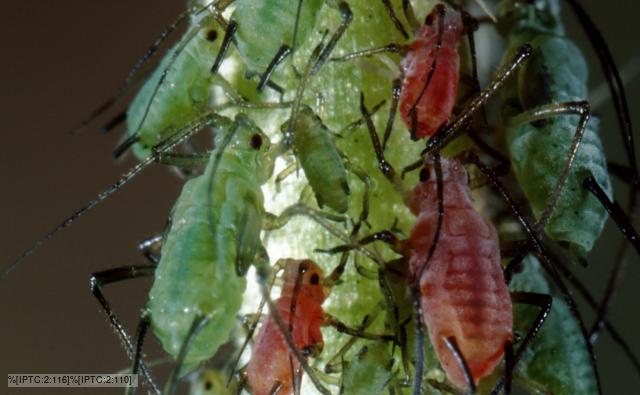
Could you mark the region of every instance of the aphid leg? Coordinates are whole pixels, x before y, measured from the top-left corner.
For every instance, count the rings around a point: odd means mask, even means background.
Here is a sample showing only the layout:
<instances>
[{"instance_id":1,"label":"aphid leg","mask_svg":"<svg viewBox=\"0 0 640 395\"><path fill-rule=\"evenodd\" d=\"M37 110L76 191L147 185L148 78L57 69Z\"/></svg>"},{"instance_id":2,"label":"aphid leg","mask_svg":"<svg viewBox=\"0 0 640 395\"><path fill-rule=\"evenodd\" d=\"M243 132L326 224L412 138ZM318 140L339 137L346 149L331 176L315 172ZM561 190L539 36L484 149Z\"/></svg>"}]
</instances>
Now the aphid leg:
<instances>
[{"instance_id":1,"label":"aphid leg","mask_svg":"<svg viewBox=\"0 0 640 395\"><path fill-rule=\"evenodd\" d=\"M407 40L410 38L403 25L399 19L398 18L391 4L390 0L382 0L382 2L388 14L396 29L400 32L403 37Z\"/></svg>"},{"instance_id":2,"label":"aphid leg","mask_svg":"<svg viewBox=\"0 0 640 395\"><path fill-rule=\"evenodd\" d=\"M338 332L350 335L354 337L371 340L382 341L388 342L391 341L395 341L395 337L390 335L380 334L373 334L359 330L358 328L353 328L348 326L335 317L325 312L324 321L324 325L328 325L334 327Z\"/></svg>"},{"instance_id":3,"label":"aphid leg","mask_svg":"<svg viewBox=\"0 0 640 395\"><path fill-rule=\"evenodd\" d=\"M444 338L444 342L449 349L453 355L464 374L470 393L475 393L476 387L470 370L465 358L460 349L454 336L449 336L451 337Z\"/></svg>"},{"instance_id":4,"label":"aphid leg","mask_svg":"<svg viewBox=\"0 0 640 395\"><path fill-rule=\"evenodd\" d=\"M640 255L640 237L628 217L618 203L610 199L592 175L591 175L583 180L583 187L590 191L600 202L605 208L627 240L631 243Z\"/></svg>"},{"instance_id":5,"label":"aphid leg","mask_svg":"<svg viewBox=\"0 0 640 395\"><path fill-rule=\"evenodd\" d=\"M277 175L275 178L274 182L276 187L276 193L279 193L281 190L281 184L287 177L293 173L298 169L298 165L297 160L289 165L279 173Z\"/></svg>"},{"instance_id":6,"label":"aphid leg","mask_svg":"<svg viewBox=\"0 0 640 395\"><path fill-rule=\"evenodd\" d=\"M407 202L409 198L409 191L404 186L398 177L393 167L385 158L384 154L375 126L365 105L364 100L364 95L361 91L360 96L360 109L368 129L369 133L378 162L378 166L383 174L392 184L397 191L403 196L403 200Z\"/></svg>"},{"instance_id":7,"label":"aphid leg","mask_svg":"<svg viewBox=\"0 0 640 395\"><path fill-rule=\"evenodd\" d=\"M471 120L476 111L482 108L485 103L495 94L504 83L513 73L533 52L533 48L527 43L520 47L511 61L501 68L494 77L489 86L482 91L477 97L473 99L457 117L453 121L439 129L428 141L425 150L421 153L424 156L432 152L439 151L449 142L460 134L465 130L464 126Z\"/></svg>"},{"instance_id":8,"label":"aphid leg","mask_svg":"<svg viewBox=\"0 0 640 395\"><path fill-rule=\"evenodd\" d=\"M581 140L586 129L587 123L590 117L590 107L588 102L584 101L570 102L557 103L541 106L518 115L512 118L511 125L519 125L562 115L577 115L580 117L571 146L569 148L567 157L557 180L553 191L545 203L545 207L538 220L535 226L535 230L539 235L543 230L551 216L560 197L571 171L571 167L576 156Z\"/></svg>"},{"instance_id":9,"label":"aphid leg","mask_svg":"<svg viewBox=\"0 0 640 395\"><path fill-rule=\"evenodd\" d=\"M595 376L598 389L598 393L602 393L599 374L597 367L594 351L587 332L585 324L575 302L566 285L562 280L560 276L556 265L549 257L547 249L542 244L537 233L521 211L510 194L492 170L483 163L474 155L469 155L469 160L477 166L487 177L498 191L521 225L528 237L530 245L534 250L546 272L559 289L572 315L578 323L591 359L591 364Z\"/></svg>"},{"instance_id":10,"label":"aphid leg","mask_svg":"<svg viewBox=\"0 0 640 395\"><path fill-rule=\"evenodd\" d=\"M316 74L329 57L335 46L346 30L352 21L353 15L351 10L347 2L341 1L338 6L341 16L341 23L332 36L318 57L310 72L312 76Z\"/></svg>"},{"instance_id":11,"label":"aphid leg","mask_svg":"<svg viewBox=\"0 0 640 395\"><path fill-rule=\"evenodd\" d=\"M148 313L144 310L140 318L136 332L135 340L136 339L135 345L136 344L132 367L131 374L138 375L140 367L142 360L142 350L144 342L148 329L150 325L150 319ZM131 386L126 388L126 395L135 395L136 387Z\"/></svg>"},{"instance_id":12,"label":"aphid leg","mask_svg":"<svg viewBox=\"0 0 640 395\"><path fill-rule=\"evenodd\" d=\"M386 148L387 143L392 131L394 122L396 115L399 100L402 88L402 80L405 78L402 76L393 80L392 87L392 100L390 106L390 110L388 119L385 128L382 145L382 151L384 152Z\"/></svg>"},{"instance_id":13,"label":"aphid leg","mask_svg":"<svg viewBox=\"0 0 640 395\"><path fill-rule=\"evenodd\" d=\"M636 180L640 179L638 169L635 151L632 126L627 100L623 83L612 55L602 35L591 18L577 0L566 0L569 5L573 10L583 28L587 34L600 61L602 69L608 83L618 119L622 136L627 154L628 160Z\"/></svg>"},{"instance_id":14,"label":"aphid leg","mask_svg":"<svg viewBox=\"0 0 640 395\"><path fill-rule=\"evenodd\" d=\"M153 266L125 266L94 273L90 276L90 288L93 295L98 301L107 315L111 324L114 328L125 346L125 350L129 358L133 359L135 354L135 349L133 343L122 322L111 307L103 292L102 287L108 284L130 279L153 276L155 269ZM145 364L141 362L141 367L142 373L150 388L156 395L161 393Z\"/></svg>"},{"instance_id":15,"label":"aphid leg","mask_svg":"<svg viewBox=\"0 0 640 395\"><path fill-rule=\"evenodd\" d=\"M359 128L365 121L364 117L360 117L360 118L348 124L339 131L340 132L335 133L336 137L342 138L344 134L348 131ZM373 107L369 112L369 116L373 116L385 103L386 105L386 100L382 100Z\"/></svg>"},{"instance_id":16,"label":"aphid leg","mask_svg":"<svg viewBox=\"0 0 640 395\"><path fill-rule=\"evenodd\" d=\"M333 357L331 357L325 365L324 371L328 374L340 372L342 367L342 359L345 353L355 344L358 339L357 337L350 337L347 341L339 350ZM378 313L378 308L371 314L366 314L359 326L355 329L360 332L364 332L368 326L370 326L377 317Z\"/></svg>"},{"instance_id":17,"label":"aphid leg","mask_svg":"<svg viewBox=\"0 0 640 395\"><path fill-rule=\"evenodd\" d=\"M176 359L176 363L169 377L169 379L165 386L163 393L170 395L175 394L182 371L181 373L182 366L189 350L189 346L199 332L206 324L208 320L205 316L200 315L195 317L189 330L182 344L178 355Z\"/></svg>"},{"instance_id":18,"label":"aphid leg","mask_svg":"<svg viewBox=\"0 0 640 395\"><path fill-rule=\"evenodd\" d=\"M403 12L407 21L411 27L413 31L415 31L420 27L420 23L418 21L416 17L412 6L410 0L403 0L402 3Z\"/></svg>"},{"instance_id":19,"label":"aphid leg","mask_svg":"<svg viewBox=\"0 0 640 395\"><path fill-rule=\"evenodd\" d=\"M583 297L592 310L597 311L599 306L595 299L588 290L562 262L554 258L554 263L563 275ZM603 317L603 326L608 331L612 338L620 347L635 368L637 373L640 374L640 359L635 355L630 347L615 326ZM598 337L594 337L592 332L589 339L592 345Z\"/></svg>"},{"instance_id":20,"label":"aphid leg","mask_svg":"<svg viewBox=\"0 0 640 395\"><path fill-rule=\"evenodd\" d=\"M292 52L292 48L287 45L282 45L268 65L267 69L260 76L259 82L257 88L258 91L262 91L269 81L272 74L275 70Z\"/></svg>"},{"instance_id":21,"label":"aphid leg","mask_svg":"<svg viewBox=\"0 0 640 395\"><path fill-rule=\"evenodd\" d=\"M99 129L100 133L105 134L106 134L125 121L126 121L127 117L127 111L123 110L110 119L106 124Z\"/></svg>"},{"instance_id":22,"label":"aphid leg","mask_svg":"<svg viewBox=\"0 0 640 395\"><path fill-rule=\"evenodd\" d=\"M356 58L363 57L369 57L381 53L389 52L398 54L403 56L410 51L409 46L395 43L392 43L385 46L367 49L358 51L338 57L333 57L329 60L334 61L338 61L340 62L349 61Z\"/></svg>"},{"instance_id":23,"label":"aphid leg","mask_svg":"<svg viewBox=\"0 0 640 395\"><path fill-rule=\"evenodd\" d=\"M550 313L553 299L550 295L531 292L511 292L511 298L514 303L536 306L540 308L538 314L514 355L512 345L509 341L507 346L511 348L509 356L505 351L505 377L496 384L491 393L493 395L497 395L504 386L506 394L510 393L511 385L511 381L515 367L522 358L527 348L535 337Z\"/></svg>"}]
</instances>

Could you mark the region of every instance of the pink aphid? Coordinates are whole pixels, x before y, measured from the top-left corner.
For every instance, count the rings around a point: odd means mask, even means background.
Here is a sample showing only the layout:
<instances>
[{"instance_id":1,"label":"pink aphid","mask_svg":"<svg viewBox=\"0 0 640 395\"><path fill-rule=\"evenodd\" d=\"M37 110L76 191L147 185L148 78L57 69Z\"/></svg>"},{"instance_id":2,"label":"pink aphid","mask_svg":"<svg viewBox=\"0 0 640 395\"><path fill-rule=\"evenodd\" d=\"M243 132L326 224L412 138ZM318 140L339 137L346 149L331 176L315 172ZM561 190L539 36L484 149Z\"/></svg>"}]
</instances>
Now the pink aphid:
<instances>
[{"instance_id":1,"label":"pink aphid","mask_svg":"<svg viewBox=\"0 0 640 395\"><path fill-rule=\"evenodd\" d=\"M286 327L290 329L290 333L297 348L305 355L317 356L321 352L324 343L320 329L324 322L324 313L321 306L326 297L323 287L323 272L313 261L288 259L285 266L284 281L280 298L274 302ZM253 395L267 395L275 393L279 395L287 395L292 393L294 375L300 380L302 373L300 364L294 355L290 351L273 317L269 315L262 327L252 351L251 359L246 370L246 378Z\"/></svg>"},{"instance_id":2,"label":"pink aphid","mask_svg":"<svg viewBox=\"0 0 640 395\"><path fill-rule=\"evenodd\" d=\"M401 94L399 100L399 108L403 120L415 138L422 138L433 135L440 127L449 122L457 96L459 77L459 66L460 60L457 50L464 28L460 12L445 4L438 4L426 18L425 23L415 34L415 41L409 46L409 50L401 63L401 68L404 74Z\"/></svg>"},{"instance_id":3,"label":"pink aphid","mask_svg":"<svg viewBox=\"0 0 640 395\"><path fill-rule=\"evenodd\" d=\"M427 163L421 173L421 182L413 191L409 207L418 218L408 241L409 270L414 279L420 275L419 282L423 317L439 360L449 380L460 389L469 389L464 373L447 343L446 339L454 338L476 385L481 378L490 374L503 357L506 343L512 341L512 301L502 273L498 238L494 226L473 209L466 171L458 160L442 158L441 163L443 187L443 202L444 212L440 231L435 250L431 258L426 261L438 227L438 206L437 183L433 163Z\"/></svg>"}]
</instances>

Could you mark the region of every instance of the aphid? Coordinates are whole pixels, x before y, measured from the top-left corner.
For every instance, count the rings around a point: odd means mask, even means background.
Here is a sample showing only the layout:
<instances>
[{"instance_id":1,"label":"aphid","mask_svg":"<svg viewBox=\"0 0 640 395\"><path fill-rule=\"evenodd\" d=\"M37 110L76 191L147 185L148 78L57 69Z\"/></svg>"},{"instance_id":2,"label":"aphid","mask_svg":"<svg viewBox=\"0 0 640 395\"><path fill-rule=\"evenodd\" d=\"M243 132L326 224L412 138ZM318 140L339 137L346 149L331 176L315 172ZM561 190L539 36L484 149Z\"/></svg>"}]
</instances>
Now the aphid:
<instances>
[{"instance_id":1,"label":"aphid","mask_svg":"<svg viewBox=\"0 0 640 395\"><path fill-rule=\"evenodd\" d=\"M261 90L266 84L274 70L283 60L304 43L313 31L321 8L326 0L277 0L258 2L250 0L238 0L231 20L238 22L238 29L235 37L238 50L243 61L250 71L263 73L257 89ZM327 58L335 45L348 26L351 21L351 12L347 3L342 1L338 5L342 18L342 22L320 56L314 73Z\"/></svg>"},{"instance_id":2,"label":"aphid","mask_svg":"<svg viewBox=\"0 0 640 395\"><path fill-rule=\"evenodd\" d=\"M601 203L582 186L582 181L591 174L608 196L613 194L602 146L597 131L597 120L589 118L589 104L581 101L587 96L587 66L580 50L564 36L555 1L537 1L531 4L509 0L499 4L498 30L507 38L509 51L528 40L534 49L534 54L518 72L517 77L501 91L504 104L502 112L506 120L507 141L513 170L541 227L553 239L570 245L572 249L581 254L590 251L594 242L601 233L607 214ZM565 168L567 161L571 167Z\"/></svg>"},{"instance_id":3,"label":"aphid","mask_svg":"<svg viewBox=\"0 0 640 395\"><path fill-rule=\"evenodd\" d=\"M157 267L129 267L112 269L94 274L91 280L93 292L126 343L130 343L122 325L104 297L101 286L112 282L148 275L154 275L154 282L149 295L149 301L143 314L142 325L150 324L166 352L181 361L182 367L178 372L188 371L200 362L212 356L228 337L241 304L246 283L244 275L251 264L259 265L268 259L260 240L264 212L263 197L260 187L271 175L273 168L273 158L269 157L270 141L246 116L239 114L234 121L220 118L216 147L207 160L207 166L203 174L187 181L172 211L170 226L164 238ZM185 355L182 350L185 344L190 344ZM142 345L142 335L138 343L138 353Z\"/></svg>"},{"instance_id":4,"label":"aphid","mask_svg":"<svg viewBox=\"0 0 640 395\"><path fill-rule=\"evenodd\" d=\"M285 263L284 280L280 298L273 302L293 338L296 347L301 350L303 355L314 357L319 355L323 348L323 340L320 328L324 323L325 317L321 306L327 296L323 287L323 272L312 260L290 260ZM254 395L265 395L277 393L282 395L291 394L295 383L299 386L302 374L298 361L291 355L282 335L273 318L269 316L264 323L256 340L249 363L245 371L248 385Z\"/></svg>"},{"instance_id":5,"label":"aphid","mask_svg":"<svg viewBox=\"0 0 640 395\"><path fill-rule=\"evenodd\" d=\"M590 357L585 341L580 332L580 328L563 299L554 296L551 310L542 328L529 347L529 352L525 353L519 366L514 372L519 383L533 392L538 391L559 395L582 394L590 394L597 393L597 385L590 364ZM522 291L549 294L551 289L543 273L539 262L533 257L529 257L524 262L523 271L513 277L509 287L513 291ZM524 332L527 328L520 323L530 322L536 315L529 308L516 306L514 310L514 330L518 332Z\"/></svg>"},{"instance_id":6,"label":"aphid","mask_svg":"<svg viewBox=\"0 0 640 395\"><path fill-rule=\"evenodd\" d=\"M230 36L236 27L233 23L228 24L224 39L221 39L221 27L213 12L208 11L208 6L192 14L191 26L178 43L167 52L153 73L143 86L127 110L127 139L115 150L114 155L118 156L130 147L138 158L148 157L151 148L169 136L171 132L179 129L208 109L211 99L211 89L215 76L230 42Z\"/></svg>"}]
</instances>

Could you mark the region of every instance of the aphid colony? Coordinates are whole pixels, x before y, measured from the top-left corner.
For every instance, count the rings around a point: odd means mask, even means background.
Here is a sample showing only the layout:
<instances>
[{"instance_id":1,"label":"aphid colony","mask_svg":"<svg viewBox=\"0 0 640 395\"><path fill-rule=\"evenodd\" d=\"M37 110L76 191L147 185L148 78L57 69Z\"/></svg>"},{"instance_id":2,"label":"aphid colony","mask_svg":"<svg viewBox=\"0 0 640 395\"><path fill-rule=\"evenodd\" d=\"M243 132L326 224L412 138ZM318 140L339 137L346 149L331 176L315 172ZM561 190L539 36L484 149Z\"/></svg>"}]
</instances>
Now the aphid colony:
<instances>
[{"instance_id":1,"label":"aphid colony","mask_svg":"<svg viewBox=\"0 0 640 395\"><path fill-rule=\"evenodd\" d=\"M244 390L256 395L304 393L313 389L325 394L511 392L512 380L528 390L559 394L602 392L589 334L560 273L564 267L549 251L549 243L574 259L586 259L612 207L612 190L595 120L591 119L586 98L586 66L579 49L564 36L555 0L499 0L495 27L506 40L505 55L488 87L481 91L476 74L474 32L479 24L461 4L399 1L203 0L190 3L184 35L166 52L129 107L106 126L110 130L126 118L127 137L114 153L118 156L130 150L142 161L129 174L39 241L4 272L3 277L54 234L97 205L153 161L176 167L187 179L172 210L165 231L139 245L150 264L108 269L91 276L92 290L119 334L134 365L152 393L174 393L183 377L214 356L225 342L238 346L222 370L205 372L193 387L196 393L230 393ZM104 288L108 283L146 276L155 277L134 340L107 300ZM167 380L156 379L141 351L149 326L176 365ZM503 222L522 225L516 233L505 232L477 209L480 200L494 192L481 184L491 184L497 192ZM257 313L240 325L249 268L254 266L263 300ZM492 96L500 96L499 122L505 127L505 136L490 132L483 104ZM214 132L213 148L199 148L188 139L203 128ZM513 192L521 189L533 218L514 203ZM283 269L279 299L269 297L279 269ZM519 185L503 186L509 162ZM618 214L616 221L628 234L634 228ZM537 306L535 311L513 308L518 303ZM491 145L508 147L504 154ZM621 347L634 357L622 338ZM270 313L260 316L265 303ZM626 104L623 92L615 97Z\"/></svg>"}]
</instances>

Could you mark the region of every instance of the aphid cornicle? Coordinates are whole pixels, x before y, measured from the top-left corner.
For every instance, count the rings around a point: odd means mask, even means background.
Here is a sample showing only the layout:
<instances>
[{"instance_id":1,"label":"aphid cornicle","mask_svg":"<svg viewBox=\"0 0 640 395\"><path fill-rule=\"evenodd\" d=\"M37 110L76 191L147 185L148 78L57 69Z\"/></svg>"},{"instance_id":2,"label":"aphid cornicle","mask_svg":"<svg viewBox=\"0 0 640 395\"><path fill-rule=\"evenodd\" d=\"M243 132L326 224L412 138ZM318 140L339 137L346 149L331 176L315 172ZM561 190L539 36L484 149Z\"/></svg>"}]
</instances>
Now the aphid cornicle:
<instances>
[{"instance_id":1,"label":"aphid cornicle","mask_svg":"<svg viewBox=\"0 0 640 395\"><path fill-rule=\"evenodd\" d=\"M593 118L584 126L578 113L556 116L547 115L537 116L536 113L553 103L569 103L584 100L587 96L587 66L581 52L564 34L559 15L559 6L557 0L539 0L532 2L505 0L498 4L498 29L507 41L508 51L512 51L524 42L529 42L534 49L533 55L518 72L517 77L507 83L501 93L505 104L502 111L506 125L506 134L513 170L537 218L541 217L558 181L575 134L581 132L580 128L585 127L584 132L564 188L548 218L545 231L552 239L569 244L576 252L583 254L589 251L602 230L607 214L601 203L582 186L583 180L591 174L609 197L613 194L602 145L597 132L598 120Z\"/></svg>"},{"instance_id":2,"label":"aphid cornicle","mask_svg":"<svg viewBox=\"0 0 640 395\"><path fill-rule=\"evenodd\" d=\"M280 298L274 301L283 322L287 326L297 348L303 351L303 355L318 356L323 348L323 339L320 328L325 322L324 313L321 306L327 296L323 286L323 272L313 261L288 259L285 264L284 281ZM270 315L263 325L253 347L250 361L245 372L249 387L254 395L267 395L276 393L284 395L291 394L295 379L299 385L302 374L299 363L290 353L289 349L274 319Z\"/></svg>"}]
</instances>

